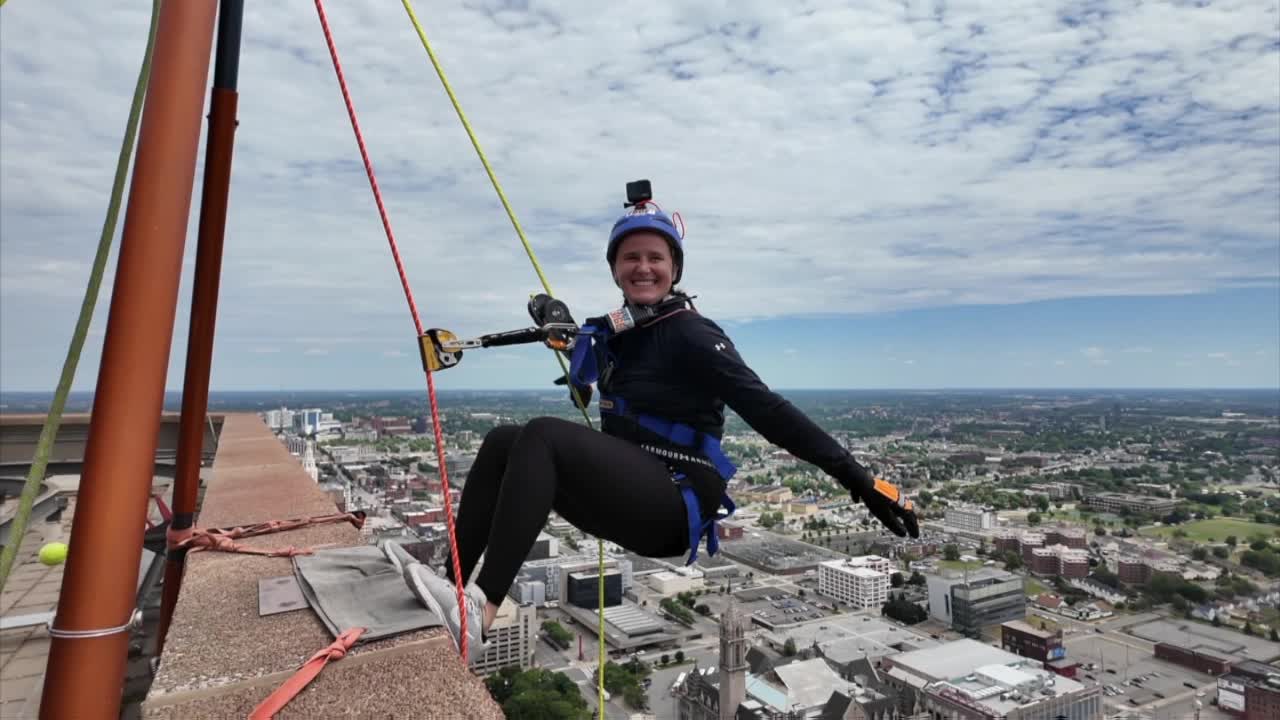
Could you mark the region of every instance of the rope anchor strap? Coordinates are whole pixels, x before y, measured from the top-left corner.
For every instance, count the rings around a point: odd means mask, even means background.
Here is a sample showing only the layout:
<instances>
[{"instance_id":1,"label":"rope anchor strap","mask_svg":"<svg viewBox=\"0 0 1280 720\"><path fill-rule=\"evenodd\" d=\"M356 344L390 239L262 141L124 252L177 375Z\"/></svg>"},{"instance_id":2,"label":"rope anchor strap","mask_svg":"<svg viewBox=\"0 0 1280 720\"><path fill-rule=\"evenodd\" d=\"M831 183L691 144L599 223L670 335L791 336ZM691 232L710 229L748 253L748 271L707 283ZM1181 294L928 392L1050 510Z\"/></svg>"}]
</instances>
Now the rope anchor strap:
<instances>
[{"instance_id":1,"label":"rope anchor strap","mask_svg":"<svg viewBox=\"0 0 1280 720\"><path fill-rule=\"evenodd\" d=\"M248 717L251 720L270 720L278 713L313 680L314 680L329 662L342 659L365 631L365 628L352 628L345 631L330 645L316 653L299 668L296 673L283 683L257 706Z\"/></svg>"},{"instance_id":2,"label":"rope anchor strap","mask_svg":"<svg viewBox=\"0 0 1280 720\"><path fill-rule=\"evenodd\" d=\"M271 557L291 557L297 555L309 555L314 551L310 548L299 548L292 546L280 549L267 549L255 548L236 543L236 539L288 531L312 525L349 521L358 529L363 527L365 516L364 512L352 512L308 517L281 521L277 520L226 529L202 529L170 530L167 537L169 550L206 550L261 555Z\"/></svg>"}]
</instances>

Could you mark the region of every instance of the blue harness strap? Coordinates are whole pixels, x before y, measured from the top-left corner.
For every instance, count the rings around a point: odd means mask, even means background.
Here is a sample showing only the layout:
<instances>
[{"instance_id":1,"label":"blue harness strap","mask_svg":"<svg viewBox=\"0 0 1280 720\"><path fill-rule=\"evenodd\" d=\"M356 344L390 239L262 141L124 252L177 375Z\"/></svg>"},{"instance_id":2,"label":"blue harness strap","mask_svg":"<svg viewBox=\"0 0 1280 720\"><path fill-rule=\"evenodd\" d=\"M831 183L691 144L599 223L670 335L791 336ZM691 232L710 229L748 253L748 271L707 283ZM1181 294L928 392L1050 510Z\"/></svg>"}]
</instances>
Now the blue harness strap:
<instances>
[{"instance_id":1,"label":"blue harness strap","mask_svg":"<svg viewBox=\"0 0 1280 720\"><path fill-rule=\"evenodd\" d=\"M736 467L723 452L719 438L699 431L689 425L668 420L647 414L630 411L626 400L620 396L601 394L599 401L601 414L608 413L631 418L644 428L672 442L701 452L714 466L723 479L727 482L736 474Z\"/></svg>"},{"instance_id":2,"label":"blue harness strap","mask_svg":"<svg viewBox=\"0 0 1280 720\"><path fill-rule=\"evenodd\" d=\"M602 330L588 324L581 327L580 332L581 334L574 346L571 356L570 369L570 380L581 387L597 382L599 371L594 346L594 342L597 335L603 334Z\"/></svg>"},{"instance_id":3,"label":"blue harness strap","mask_svg":"<svg viewBox=\"0 0 1280 720\"><path fill-rule=\"evenodd\" d=\"M625 399L618 396L602 394L599 400L600 411L632 418L644 428L677 444L694 449L708 459L726 483L736 472L736 467L723 452L719 438L699 431L690 426L643 413L629 412ZM721 507L711 519L704 523L699 500L687 478L683 473L674 473L673 480L680 484L688 518L690 555L685 565L691 565L696 561L699 543L704 535L707 539L708 554L714 557L719 547L716 523L730 517L737 508L727 493L722 493Z\"/></svg>"},{"instance_id":4,"label":"blue harness strap","mask_svg":"<svg viewBox=\"0 0 1280 720\"><path fill-rule=\"evenodd\" d=\"M727 519L737 510L727 493L722 494L721 503L724 510L718 510L715 516L703 524L699 500L682 473L675 473L672 478L681 484L681 490L685 503L689 529L689 541L690 555L685 566L691 565L696 561L698 550L702 537L706 536L708 556L713 556L718 552L719 542L716 525L719 521Z\"/></svg>"},{"instance_id":5,"label":"blue harness strap","mask_svg":"<svg viewBox=\"0 0 1280 720\"><path fill-rule=\"evenodd\" d=\"M598 402L601 414L613 414L631 418L644 428L676 444L693 449L706 457L726 483L734 476L737 468L722 451L720 439L697 430L689 425L642 413L630 412L625 398L601 392ZM718 552L719 544L716 523L733 515L737 508L727 493L722 493L721 506L710 520L703 522L700 503L687 478L683 473L674 473L672 477L680 485L688 519L690 556L685 566L692 565L696 560L701 539L706 536L708 555L713 556ZM603 345L610 333L608 328L598 328L589 324L583 326L571 355L570 380L580 386L590 385L599 379L599 362L595 353L597 340Z\"/></svg>"}]
</instances>

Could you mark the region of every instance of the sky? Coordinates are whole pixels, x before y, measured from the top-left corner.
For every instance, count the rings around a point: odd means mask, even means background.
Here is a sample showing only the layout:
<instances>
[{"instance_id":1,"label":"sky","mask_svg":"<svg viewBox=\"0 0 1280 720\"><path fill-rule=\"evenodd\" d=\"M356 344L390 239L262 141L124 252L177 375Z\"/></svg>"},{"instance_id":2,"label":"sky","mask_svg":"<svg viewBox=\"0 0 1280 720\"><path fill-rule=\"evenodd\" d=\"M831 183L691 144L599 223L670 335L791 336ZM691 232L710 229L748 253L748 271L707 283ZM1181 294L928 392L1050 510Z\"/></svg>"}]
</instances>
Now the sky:
<instances>
[{"instance_id":1,"label":"sky","mask_svg":"<svg viewBox=\"0 0 1280 720\"><path fill-rule=\"evenodd\" d=\"M702 312L722 326L760 377L776 388L1152 387L1280 387L1280 12L1274 2L792 2L414 2L414 8L551 286L580 320L618 305L603 251L629 180L650 178L659 204L686 222L684 287ZM239 113L211 384L214 390L417 388L424 384L411 320L312 2L248 3L240 67ZM80 4L13 0L0 12L0 389L41 391L55 387L76 320L104 215L149 21L149 2L86 13ZM400 3L327 3L325 9L423 323L468 337L527 326L526 300L542 287ZM544 347L475 350L435 379L441 388L545 388L561 369ZM167 379L170 391L182 385L203 158L203 130ZM115 269L114 250L74 387L94 389Z\"/></svg>"}]
</instances>

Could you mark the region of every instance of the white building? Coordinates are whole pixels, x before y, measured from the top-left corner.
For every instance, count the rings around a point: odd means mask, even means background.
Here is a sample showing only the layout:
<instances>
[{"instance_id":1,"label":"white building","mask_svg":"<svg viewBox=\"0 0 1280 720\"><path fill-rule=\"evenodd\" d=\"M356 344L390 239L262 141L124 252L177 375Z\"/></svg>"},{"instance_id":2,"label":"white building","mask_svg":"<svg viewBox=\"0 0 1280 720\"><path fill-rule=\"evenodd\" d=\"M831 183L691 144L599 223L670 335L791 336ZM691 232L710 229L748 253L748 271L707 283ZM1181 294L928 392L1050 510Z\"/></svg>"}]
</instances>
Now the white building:
<instances>
[{"instance_id":1,"label":"white building","mask_svg":"<svg viewBox=\"0 0 1280 720\"><path fill-rule=\"evenodd\" d=\"M894 655L880 660L887 682L916 703L932 718L956 718L985 717L1012 720L1043 720L1047 718L1066 717L1072 720L1102 720L1104 708L1101 686L1088 686L1044 669L1043 663L968 639L964 639L939 646Z\"/></svg>"},{"instance_id":2,"label":"white building","mask_svg":"<svg viewBox=\"0 0 1280 720\"><path fill-rule=\"evenodd\" d=\"M649 581L652 588L659 594L665 597L675 595L695 589L694 578L688 574L665 571L661 571L649 575Z\"/></svg>"},{"instance_id":3,"label":"white building","mask_svg":"<svg viewBox=\"0 0 1280 720\"><path fill-rule=\"evenodd\" d=\"M522 670L531 668L537 635L536 609L531 605L517 605L508 597L503 602L487 634L489 644L484 654L472 663L473 671L483 675L495 672L508 665L518 665Z\"/></svg>"},{"instance_id":4,"label":"white building","mask_svg":"<svg viewBox=\"0 0 1280 720\"><path fill-rule=\"evenodd\" d=\"M334 445L324 448L336 462L347 464L371 463L380 459L382 454L376 447L368 445Z\"/></svg>"},{"instance_id":5,"label":"white building","mask_svg":"<svg viewBox=\"0 0 1280 720\"><path fill-rule=\"evenodd\" d=\"M826 561L818 565L818 590L821 594L862 609L878 609L887 602L892 568L890 561L880 556L871 555L842 560Z\"/></svg>"},{"instance_id":6,"label":"white building","mask_svg":"<svg viewBox=\"0 0 1280 720\"><path fill-rule=\"evenodd\" d=\"M293 427L293 422L294 412L286 407L281 408L268 411L265 414L264 419L269 428L274 431L289 429Z\"/></svg>"},{"instance_id":7,"label":"white building","mask_svg":"<svg viewBox=\"0 0 1280 720\"><path fill-rule=\"evenodd\" d=\"M291 454L301 457L305 453L308 446L306 438L294 435L286 435L285 440L286 446Z\"/></svg>"},{"instance_id":8,"label":"white building","mask_svg":"<svg viewBox=\"0 0 1280 720\"><path fill-rule=\"evenodd\" d=\"M947 508L945 513L944 526L961 530L974 531L990 530L995 527L995 518L991 508L974 506L956 506Z\"/></svg>"}]
</instances>

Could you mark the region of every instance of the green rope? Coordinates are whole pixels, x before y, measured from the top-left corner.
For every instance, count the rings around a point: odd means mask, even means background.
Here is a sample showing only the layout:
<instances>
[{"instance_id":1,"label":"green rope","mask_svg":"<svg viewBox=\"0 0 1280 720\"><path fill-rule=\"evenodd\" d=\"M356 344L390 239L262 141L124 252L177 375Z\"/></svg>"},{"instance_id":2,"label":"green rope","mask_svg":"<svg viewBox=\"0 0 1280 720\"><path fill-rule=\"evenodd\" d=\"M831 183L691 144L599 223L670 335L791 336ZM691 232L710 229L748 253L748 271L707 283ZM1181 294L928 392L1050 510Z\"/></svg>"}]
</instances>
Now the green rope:
<instances>
[{"instance_id":1,"label":"green rope","mask_svg":"<svg viewBox=\"0 0 1280 720\"><path fill-rule=\"evenodd\" d=\"M144 99L150 78L152 54L156 38L161 0L153 0L152 15L145 54L136 85L123 144L120 151L109 205L80 313L51 407L41 432L33 461L20 497L19 508L14 518L9 540L0 556L0 591L5 586L25 534L37 493L46 470L51 450L85 341L96 303L114 235Z\"/></svg>"}]
</instances>

